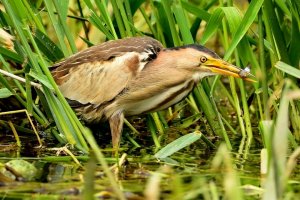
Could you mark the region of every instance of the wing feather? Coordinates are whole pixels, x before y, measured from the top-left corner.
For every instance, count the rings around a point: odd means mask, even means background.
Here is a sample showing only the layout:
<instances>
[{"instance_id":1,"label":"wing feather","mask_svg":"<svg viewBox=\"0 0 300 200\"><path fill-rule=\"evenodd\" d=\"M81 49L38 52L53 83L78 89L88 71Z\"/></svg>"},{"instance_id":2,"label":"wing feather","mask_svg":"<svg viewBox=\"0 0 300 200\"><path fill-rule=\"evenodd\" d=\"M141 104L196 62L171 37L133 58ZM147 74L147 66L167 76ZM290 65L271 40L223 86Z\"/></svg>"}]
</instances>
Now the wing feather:
<instances>
[{"instance_id":1,"label":"wing feather","mask_svg":"<svg viewBox=\"0 0 300 200\"><path fill-rule=\"evenodd\" d=\"M155 58L157 53L164 47L158 41L149 37L136 37L130 38L106 42L96 46L91 47L70 57L63 61L51 66L52 74L61 91L65 97L72 101L76 101L82 104L92 104L99 106L104 103L112 100L119 94L126 89L128 82L142 70L146 63Z\"/></svg>"},{"instance_id":2,"label":"wing feather","mask_svg":"<svg viewBox=\"0 0 300 200\"><path fill-rule=\"evenodd\" d=\"M113 99L126 88L128 82L134 75L133 71L130 70L129 65L132 69L132 64L138 68L139 62L137 53L127 53L111 61L106 61L96 62L92 64L86 63L79 66L71 69L67 75L65 75L59 79L59 87L61 91L66 98L80 102L82 104L86 104L90 103L96 105L100 105Z\"/></svg>"},{"instance_id":3,"label":"wing feather","mask_svg":"<svg viewBox=\"0 0 300 200\"><path fill-rule=\"evenodd\" d=\"M62 76L68 74L71 68L76 67L85 63L90 63L100 61L106 61L124 54L128 52L136 52L140 54L146 56L142 59L147 60L152 57L163 48L162 44L158 41L152 38L148 37L135 37L131 38L127 38L118 40L109 41L99 45L93 46L87 49L77 53L66 59L61 62L57 63L51 67L55 72L54 76ZM143 52L147 52L146 54L142 54Z\"/></svg>"}]
</instances>

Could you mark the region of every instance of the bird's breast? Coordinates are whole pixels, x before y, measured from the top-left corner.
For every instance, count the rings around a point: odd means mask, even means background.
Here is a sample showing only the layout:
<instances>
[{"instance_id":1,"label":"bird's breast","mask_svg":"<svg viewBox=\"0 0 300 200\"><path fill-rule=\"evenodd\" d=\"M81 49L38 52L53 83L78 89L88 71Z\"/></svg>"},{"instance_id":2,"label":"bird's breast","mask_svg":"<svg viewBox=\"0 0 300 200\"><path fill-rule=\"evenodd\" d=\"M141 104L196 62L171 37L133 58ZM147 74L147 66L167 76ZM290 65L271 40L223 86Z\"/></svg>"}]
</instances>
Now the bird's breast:
<instances>
[{"instance_id":1,"label":"bird's breast","mask_svg":"<svg viewBox=\"0 0 300 200\"><path fill-rule=\"evenodd\" d=\"M187 96L191 91L194 87L195 83L193 79L190 79L177 85L167 89L165 89L157 93L150 97L146 98L142 98L142 92L139 97L136 94L131 96L129 92L125 98L118 102L119 106L123 108L124 113L128 116L137 115L143 113L147 113L162 110L167 108L177 103ZM143 91L147 93L147 90Z\"/></svg>"}]
</instances>

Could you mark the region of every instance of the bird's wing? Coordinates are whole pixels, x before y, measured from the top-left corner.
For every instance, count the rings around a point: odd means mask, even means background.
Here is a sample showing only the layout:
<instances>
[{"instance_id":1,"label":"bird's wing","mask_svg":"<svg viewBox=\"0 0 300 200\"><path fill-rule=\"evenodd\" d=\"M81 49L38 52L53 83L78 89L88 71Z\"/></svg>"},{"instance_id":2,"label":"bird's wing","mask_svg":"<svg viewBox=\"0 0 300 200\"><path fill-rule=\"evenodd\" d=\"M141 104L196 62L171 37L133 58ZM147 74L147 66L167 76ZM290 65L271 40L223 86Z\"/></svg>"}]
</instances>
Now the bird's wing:
<instances>
[{"instance_id":1,"label":"bird's wing","mask_svg":"<svg viewBox=\"0 0 300 200\"><path fill-rule=\"evenodd\" d=\"M126 89L127 84L129 80L142 70L146 63L155 58L157 53L163 48L159 42L149 37L137 37L107 42L100 45L91 47L70 57L63 61L52 66L52 74L60 89L64 96L69 99L84 104L90 103L95 105L99 105L112 100L119 94Z\"/></svg>"}]
</instances>

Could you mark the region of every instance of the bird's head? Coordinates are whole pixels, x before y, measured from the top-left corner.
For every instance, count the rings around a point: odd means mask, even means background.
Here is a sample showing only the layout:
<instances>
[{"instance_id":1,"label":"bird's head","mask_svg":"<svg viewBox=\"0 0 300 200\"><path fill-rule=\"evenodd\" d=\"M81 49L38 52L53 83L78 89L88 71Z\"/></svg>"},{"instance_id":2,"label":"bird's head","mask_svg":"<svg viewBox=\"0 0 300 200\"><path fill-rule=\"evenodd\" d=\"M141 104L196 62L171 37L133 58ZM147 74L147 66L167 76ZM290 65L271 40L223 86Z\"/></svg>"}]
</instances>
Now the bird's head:
<instances>
[{"instance_id":1,"label":"bird's head","mask_svg":"<svg viewBox=\"0 0 300 200\"><path fill-rule=\"evenodd\" d=\"M194 72L199 74L199 78L203 78L204 76L215 75L225 75L243 79L248 81L255 82L254 77L247 69L242 69L225 61L219 57L216 53L203 46L194 44L189 45L167 49L169 53L173 54L173 59L176 58L177 66L181 68L185 68L189 70L193 70Z\"/></svg>"}]
</instances>

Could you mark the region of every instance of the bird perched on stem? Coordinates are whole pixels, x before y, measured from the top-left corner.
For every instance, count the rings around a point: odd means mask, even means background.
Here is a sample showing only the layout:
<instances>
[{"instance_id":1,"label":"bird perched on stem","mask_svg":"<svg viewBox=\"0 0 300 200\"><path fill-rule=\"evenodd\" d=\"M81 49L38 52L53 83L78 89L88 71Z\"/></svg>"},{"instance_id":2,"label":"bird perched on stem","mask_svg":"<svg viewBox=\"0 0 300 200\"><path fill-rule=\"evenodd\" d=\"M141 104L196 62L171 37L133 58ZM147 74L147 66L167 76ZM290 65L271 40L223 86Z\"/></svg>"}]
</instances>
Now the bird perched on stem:
<instances>
[{"instance_id":1,"label":"bird perched on stem","mask_svg":"<svg viewBox=\"0 0 300 200\"><path fill-rule=\"evenodd\" d=\"M249 72L239 68L223 60L214 52L200 45L194 44L172 48L164 48L160 42L150 37L134 37L106 42L96 46L91 47L72 56L52 66L52 74L62 93L70 102L70 104L75 110L86 122L98 122L104 120L108 120L110 125L113 147L118 148L123 125L124 117L157 111L165 109L185 98L203 77L220 74L251 80L248 76L252 76Z\"/></svg>"}]
</instances>

